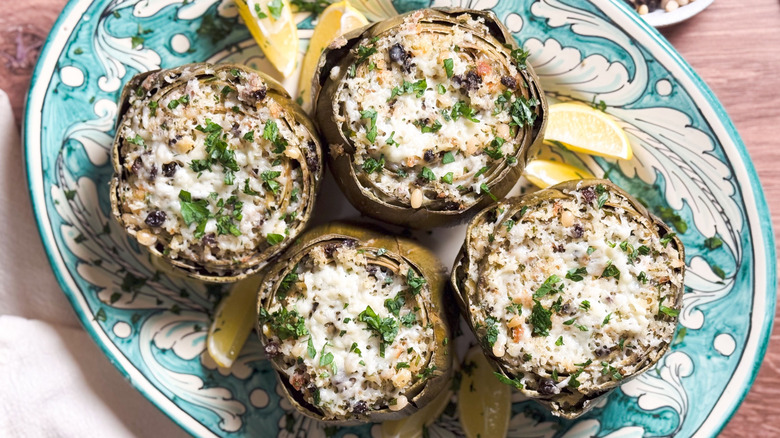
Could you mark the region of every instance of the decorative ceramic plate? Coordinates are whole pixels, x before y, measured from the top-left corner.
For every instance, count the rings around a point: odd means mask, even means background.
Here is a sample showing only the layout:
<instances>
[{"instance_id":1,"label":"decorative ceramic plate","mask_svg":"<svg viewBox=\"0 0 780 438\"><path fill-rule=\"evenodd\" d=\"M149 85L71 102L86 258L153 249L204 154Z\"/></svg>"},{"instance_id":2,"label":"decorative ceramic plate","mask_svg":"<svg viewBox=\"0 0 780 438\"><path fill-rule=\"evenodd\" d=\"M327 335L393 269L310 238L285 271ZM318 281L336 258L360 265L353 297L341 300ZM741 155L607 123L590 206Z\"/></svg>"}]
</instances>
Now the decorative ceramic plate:
<instances>
[{"instance_id":1,"label":"decorative ceramic plate","mask_svg":"<svg viewBox=\"0 0 780 438\"><path fill-rule=\"evenodd\" d=\"M667 12L662 9L657 10L653 12L642 16L649 24L657 28L660 28L674 25L687 20L698 14L711 5L714 0L696 0L671 12Z\"/></svg>"},{"instance_id":2,"label":"decorative ceramic plate","mask_svg":"<svg viewBox=\"0 0 780 438\"><path fill-rule=\"evenodd\" d=\"M652 210L675 226L686 246L688 271L684 307L673 350L652 370L626 384L578 421L563 421L549 415L538 405L515 394L509 435L513 437L544 437L713 436L723 427L749 389L765 351L775 306L775 254L768 210L755 171L731 122L711 92L674 50L620 0L504 0L396 0L397 11L430 6L457 6L493 10L531 54L531 60L551 100L604 101L607 111L621 121L635 149L632 161L613 161L547 148L541 154L587 168L597 176L604 175L645 201ZM366 437L379 435L379 426L369 424L336 430L300 416L280 394L274 375L256 340L251 340L231 370L219 369L204 351L207 326L223 288L159 274L142 252L109 217L108 181L112 171L109 156L120 87L138 72L203 60L240 62L271 72L270 67L239 20L230 0L72 0L65 8L43 50L32 81L24 126L28 179L36 217L55 273L85 327L109 358L138 390L188 432L200 436ZM450 263L464 236L463 226L420 234L420 239L437 250L445 264ZM325 183L317 220L356 215L330 179ZM458 419L445 413L428 430L433 437L461 436ZM312 16L298 13L302 57L312 26Z\"/></svg>"}]
</instances>

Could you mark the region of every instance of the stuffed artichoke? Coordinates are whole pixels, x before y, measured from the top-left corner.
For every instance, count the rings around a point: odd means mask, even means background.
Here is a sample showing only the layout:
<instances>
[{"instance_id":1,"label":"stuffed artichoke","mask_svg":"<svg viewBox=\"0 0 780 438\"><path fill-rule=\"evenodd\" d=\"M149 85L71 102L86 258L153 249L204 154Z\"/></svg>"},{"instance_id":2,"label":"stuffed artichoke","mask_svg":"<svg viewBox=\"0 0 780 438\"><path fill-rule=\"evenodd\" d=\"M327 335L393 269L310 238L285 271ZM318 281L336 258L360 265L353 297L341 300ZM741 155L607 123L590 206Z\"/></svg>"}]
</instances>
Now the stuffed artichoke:
<instances>
[{"instance_id":1,"label":"stuffed artichoke","mask_svg":"<svg viewBox=\"0 0 780 438\"><path fill-rule=\"evenodd\" d=\"M304 414L317 419L344 424L363 421L381 421L409 415L429 401L447 386L451 371L452 348L449 315L445 306L446 272L432 253L413 242L351 225L338 223L318 227L306 233L285 253L283 261L269 267L262 280L258 309L259 319L258 330L267 356L271 361L292 404Z\"/></svg>"},{"instance_id":2,"label":"stuffed artichoke","mask_svg":"<svg viewBox=\"0 0 780 438\"><path fill-rule=\"evenodd\" d=\"M191 276L209 281L234 281L261 268L269 259L283 250L302 230L310 217L323 170L321 150L314 126L278 83L261 73L236 65L191 64L172 69L151 71L137 75L126 86L122 95L112 159L115 173L110 194L114 216L141 245Z\"/></svg>"},{"instance_id":3,"label":"stuffed artichoke","mask_svg":"<svg viewBox=\"0 0 780 438\"><path fill-rule=\"evenodd\" d=\"M655 364L667 350L672 339L682 301L685 260L683 245L668 228L628 194L607 180L582 180L567 182L523 197L510 199L478 214L469 225L466 241L453 267L452 280L463 313L482 344L485 353L503 377L524 394L549 406L554 414L572 419L586 411L594 400Z\"/></svg>"},{"instance_id":4,"label":"stuffed artichoke","mask_svg":"<svg viewBox=\"0 0 780 438\"><path fill-rule=\"evenodd\" d=\"M491 12L429 9L416 11L375 24L336 40L323 53L315 80L321 85L315 100L316 118L330 147L329 163L339 185L353 205L365 214L391 223L419 228L425 228L453 223L506 195L521 175L530 147L541 140L546 118L546 103L537 78L525 60L528 54L517 47L511 35Z\"/></svg>"}]
</instances>

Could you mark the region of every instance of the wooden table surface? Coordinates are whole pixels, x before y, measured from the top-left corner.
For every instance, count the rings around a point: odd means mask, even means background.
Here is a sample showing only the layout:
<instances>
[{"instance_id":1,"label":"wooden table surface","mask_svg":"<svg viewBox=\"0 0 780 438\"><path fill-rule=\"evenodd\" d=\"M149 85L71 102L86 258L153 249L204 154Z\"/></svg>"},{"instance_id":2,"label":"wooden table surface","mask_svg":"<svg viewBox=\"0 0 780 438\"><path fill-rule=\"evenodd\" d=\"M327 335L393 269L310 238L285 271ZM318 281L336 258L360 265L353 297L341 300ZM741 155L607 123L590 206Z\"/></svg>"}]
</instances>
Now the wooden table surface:
<instances>
[{"instance_id":1,"label":"wooden table surface","mask_svg":"<svg viewBox=\"0 0 780 438\"><path fill-rule=\"evenodd\" d=\"M780 125L780 2L776 0L718 0L703 13L684 23L662 32L709 85L727 110L738 130L756 167L770 205L774 230L780 229L780 143L776 130ZM39 49L66 0L26 0L6 5L0 18L0 88L8 92L18 124L21 120L24 99ZM721 436L726 437L761 437L780 436L780 359L780 327L776 324L765 360L751 391Z\"/></svg>"}]
</instances>

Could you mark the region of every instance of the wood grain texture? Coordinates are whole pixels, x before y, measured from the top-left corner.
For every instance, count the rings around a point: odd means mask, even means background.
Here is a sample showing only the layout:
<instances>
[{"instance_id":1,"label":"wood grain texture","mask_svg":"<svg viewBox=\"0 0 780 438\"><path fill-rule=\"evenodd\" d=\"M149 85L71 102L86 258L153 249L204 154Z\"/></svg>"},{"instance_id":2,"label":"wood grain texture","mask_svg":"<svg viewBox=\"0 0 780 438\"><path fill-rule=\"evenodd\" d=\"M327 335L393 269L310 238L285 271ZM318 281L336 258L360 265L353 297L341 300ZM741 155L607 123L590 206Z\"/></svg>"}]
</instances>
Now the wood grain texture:
<instances>
[{"instance_id":1,"label":"wood grain texture","mask_svg":"<svg viewBox=\"0 0 780 438\"><path fill-rule=\"evenodd\" d=\"M688 21L662 32L708 84L723 104L737 128L756 167L772 212L765 220L773 222L775 231L780 228L780 134L774 131L780 127L780 11L779 0L717 0L708 10ZM66 0L30 0L12 2L5 7L0 18L0 88L9 93L18 124L21 120L22 109L31 73L40 47ZM775 326L767 355L753 387L741 407L722 433L723 438L780 436L780 404L776 401L780 393L780 326Z\"/></svg>"},{"instance_id":2,"label":"wood grain texture","mask_svg":"<svg viewBox=\"0 0 780 438\"><path fill-rule=\"evenodd\" d=\"M756 168L770 207L771 217L764 218L773 223L776 237L780 226L780 138L776 131L780 125L780 28L780 2L776 0L716 0L706 11L686 22L662 32L710 87L728 112L743 140ZM766 357L750 392L733 418L722 433L721 437L780 437L780 403L776 402L780 394L780 326L775 325Z\"/></svg>"}]
</instances>

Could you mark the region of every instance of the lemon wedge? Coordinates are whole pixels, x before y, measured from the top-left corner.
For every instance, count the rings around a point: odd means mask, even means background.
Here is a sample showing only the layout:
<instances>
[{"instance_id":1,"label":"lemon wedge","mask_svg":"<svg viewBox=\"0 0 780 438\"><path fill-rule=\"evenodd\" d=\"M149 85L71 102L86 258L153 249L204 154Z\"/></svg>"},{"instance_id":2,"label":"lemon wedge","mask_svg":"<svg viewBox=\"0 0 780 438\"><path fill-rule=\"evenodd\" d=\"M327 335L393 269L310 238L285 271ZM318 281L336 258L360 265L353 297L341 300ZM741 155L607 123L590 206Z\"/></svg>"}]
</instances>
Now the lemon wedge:
<instances>
[{"instance_id":1,"label":"lemon wedge","mask_svg":"<svg viewBox=\"0 0 780 438\"><path fill-rule=\"evenodd\" d=\"M289 76L295 71L298 49L298 40L297 27L293 17L292 10L288 0L235 0L238 11L252 35L269 61L285 77Z\"/></svg>"},{"instance_id":2,"label":"lemon wedge","mask_svg":"<svg viewBox=\"0 0 780 438\"><path fill-rule=\"evenodd\" d=\"M574 103L560 103L549 106L548 121L545 133L545 139L561 143L567 148L574 151L611 158L626 159L631 159L633 155L630 143L623 129L607 114L584 104Z\"/></svg>"},{"instance_id":3,"label":"lemon wedge","mask_svg":"<svg viewBox=\"0 0 780 438\"><path fill-rule=\"evenodd\" d=\"M506 436L511 414L511 388L507 385L500 382L494 374L493 370L479 347L474 347L467 354L464 363L471 366L471 374L464 372L458 394L458 412L463 429L467 437L471 438L482 437L501 437Z\"/></svg>"},{"instance_id":4,"label":"lemon wedge","mask_svg":"<svg viewBox=\"0 0 780 438\"><path fill-rule=\"evenodd\" d=\"M423 435L424 428L433 423L440 416L447 406L451 399L453 393L448 389L443 391L435 398L427 404L421 409L410 416L397 420L385 421L381 426L381 434L382 438L421 438Z\"/></svg>"},{"instance_id":5,"label":"lemon wedge","mask_svg":"<svg viewBox=\"0 0 780 438\"><path fill-rule=\"evenodd\" d=\"M311 111L312 97L312 82L321 53L328 44L336 38L350 31L367 25L368 21L365 16L346 1L330 4L322 13L314 30L306 53L303 62L298 88L303 108L307 111Z\"/></svg>"},{"instance_id":6,"label":"lemon wedge","mask_svg":"<svg viewBox=\"0 0 780 438\"><path fill-rule=\"evenodd\" d=\"M238 282L231 287L228 295L224 297L218 306L216 313L208 332L207 343L207 350L209 354L220 367L229 368L238 356L257 318L257 293L261 280L260 276L252 276Z\"/></svg>"},{"instance_id":7,"label":"lemon wedge","mask_svg":"<svg viewBox=\"0 0 780 438\"><path fill-rule=\"evenodd\" d=\"M591 173L568 164L554 161L538 159L530 162L524 169L524 176L532 183L538 187L543 189L565 181L581 179L594 178Z\"/></svg>"}]
</instances>

